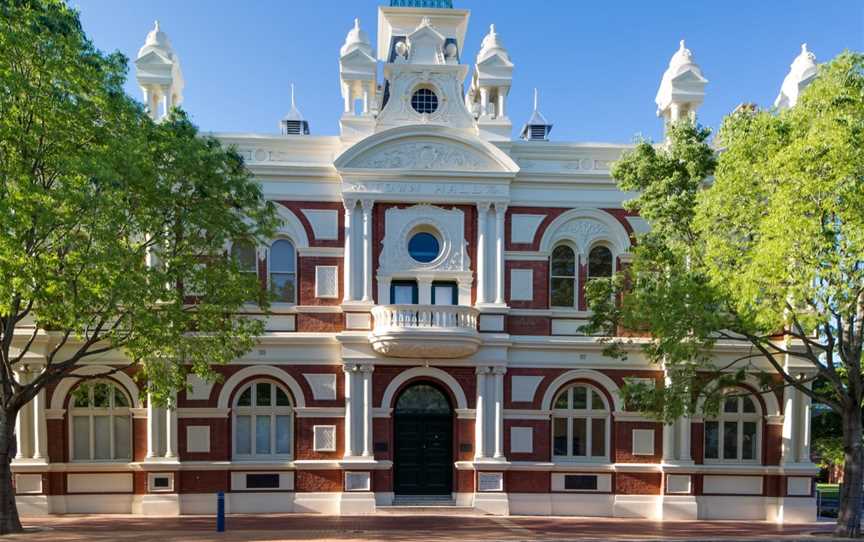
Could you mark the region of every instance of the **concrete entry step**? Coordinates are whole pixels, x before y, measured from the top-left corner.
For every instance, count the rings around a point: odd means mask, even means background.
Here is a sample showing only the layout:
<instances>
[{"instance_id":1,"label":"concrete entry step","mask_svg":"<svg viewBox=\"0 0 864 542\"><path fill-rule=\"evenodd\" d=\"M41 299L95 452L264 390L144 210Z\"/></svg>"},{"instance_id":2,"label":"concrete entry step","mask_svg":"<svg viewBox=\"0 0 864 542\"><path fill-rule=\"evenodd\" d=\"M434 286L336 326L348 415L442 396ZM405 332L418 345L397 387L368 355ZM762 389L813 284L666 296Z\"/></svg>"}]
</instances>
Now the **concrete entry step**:
<instances>
[{"instance_id":1,"label":"concrete entry step","mask_svg":"<svg viewBox=\"0 0 864 542\"><path fill-rule=\"evenodd\" d=\"M386 506L377 506L376 508L379 513L387 514L408 515L472 515L477 513L473 507L469 506L460 506L456 505L454 499L447 495L395 495L392 505Z\"/></svg>"}]
</instances>

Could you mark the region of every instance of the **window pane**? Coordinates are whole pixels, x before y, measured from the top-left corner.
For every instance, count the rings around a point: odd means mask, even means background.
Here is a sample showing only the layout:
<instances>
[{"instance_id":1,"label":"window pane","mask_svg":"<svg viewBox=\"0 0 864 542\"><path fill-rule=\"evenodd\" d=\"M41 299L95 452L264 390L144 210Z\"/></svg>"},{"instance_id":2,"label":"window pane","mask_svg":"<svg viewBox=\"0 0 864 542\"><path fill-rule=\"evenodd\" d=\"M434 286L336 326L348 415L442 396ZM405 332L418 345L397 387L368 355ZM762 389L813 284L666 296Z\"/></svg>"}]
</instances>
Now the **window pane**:
<instances>
[{"instance_id":1,"label":"window pane","mask_svg":"<svg viewBox=\"0 0 864 542\"><path fill-rule=\"evenodd\" d=\"M94 432L95 442L94 459L103 460L112 459L111 454L110 416L93 416L94 426Z\"/></svg>"},{"instance_id":2,"label":"window pane","mask_svg":"<svg viewBox=\"0 0 864 542\"><path fill-rule=\"evenodd\" d=\"M597 246L592 249L589 254L588 277L608 277L612 276L612 253L606 246Z\"/></svg>"},{"instance_id":3,"label":"window pane","mask_svg":"<svg viewBox=\"0 0 864 542\"><path fill-rule=\"evenodd\" d=\"M553 250L551 264L550 276L558 276L571 277L575 276L575 255L572 249L566 246L560 245Z\"/></svg>"},{"instance_id":4,"label":"window pane","mask_svg":"<svg viewBox=\"0 0 864 542\"><path fill-rule=\"evenodd\" d=\"M128 401L126 397L115 385L114 390L114 407L129 407Z\"/></svg>"},{"instance_id":5,"label":"window pane","mask_svg":"<svg viewBox=\"0 0 864 542\"><path fill-rule=\"evenodd\" d=\"M605 410L605 405L598 392L592 390L592 409L597 410Z\"/></svg>"},{"instance_id":6,"label":"window pane","mask_svg":"<svg viewBox=\"0 0 864 542\"><path fill-rule=\"evenodd\" d=\"M286 393L280 388L276 388L276 402L277 406L290 406L291 404L289 399Z\"/></svg>"},{"instance_id":7,"label":"window pane","mask_svg":"<svg viewBox=\"0 0 864 542\"><path fill-rule=\"evenodd\" d=\"M723 459L738 459L738 426L737 422L723 422Z\"/></svg>"},{"instance_id":8,"label":"window pane","mask_svg":"<svg viewBox=\"0 0 864 542\"><path fill-rule=\"evenodd\" d=\"M398 284L400 285L394 285L393 290L393 297L392 304L414 304L414 291L415 287L412 285Z\"/></svg>"},{"instance_id":9,"label":"window pane","mask_svg":"<svg viewBox=\"0 0 864 542\"><path fill-rule=\"evenodd\" d=\"M237 454L247 455L251 454L251 416L236 416L235 439L235 449Z\"/></svg>"},{"instance_id":10,"label":"window pane","mask_svg":"<svg viewBox=\"0 0 864 542\"><path fill-rule=\"evenodd\" d=\"M113 416L114 423L115 459L131 459L131 453L130 448L131 444L130 423L130 418L127 416Z\"/></svg>"},{"instance_id":11,"label":"window pane","mask_svg":"<svg viewBox=\"0 0 864 542\"><path fill-rule=\"evenodd\" d=\"M724 402L724 407L723 411L727 413L738 413L738 398L734 397L726 398Z\"/></svg>"},{"instance_id":12,"label":"window pane","mask_svg":"<svg viewBox=\"0 0 864 542\"><path fill-rule=\"evenodd\" d=\"M273 243L270 253L270 268L272 272L287 273L293 273L295 270L295 265L294 248L291 242L284 240L279 240Z\"/></svg>"},{"instance_id":13,"label":"window pane","mask_svg":"<svg viewBox=\"0 0 864 542\"><path fill-rule=\"evenodd\" d=\"M236 262L241 271L248 272L257 272L257 257L255 247L250 243L246 241L237 241L232 244L231 255Z\"/></svg>"},{"instance_id":14,"label":"window pane","mask_svg":"<svg viewBox=\"0 0 864 542\"><path fill-rule=\"evenodd\" d=\"M73 460L90 460L90 433L89 416L73 416Z\"/></svg>"},{"instance_id":15,"label":"window pane","mask_svg":"<svg viewBox=\"0 0 864 542\"><path fill-rule=\"evenodd\" d=\"M91 386L86 384L76 387L72 394L74 401L74 406L82 407L86 407L90 406L90 392Z\"/></svg>"},{"instance_id":16,"label":"window pane","mask_svg":"<svg viewBox=\"0 0 864 542\"><path fill-rule=\"evenodd\" d=\"M569 390L563 392L558 396L556 400L553 408L558 409L568 409L568 398Z\"/></svg>"},{"instance_id":17,"label":"window pane","mask_svg":"<svg viewBox=\"0 0 864 542\"><path fill-rule=\"evenodd\" d=\"M580 386L573 388L573 404L572 408L577 409L587 409L587 397L588 389Z\"/></svg>"},{"instance_id":18,"label":"window pane","mask_svg":"<svg viewBox=\"0 0 864 542\"><path fill-rule=\"evenodd\" d=\"M106 408L110 406L110 396L113 391L113 387L105 383L97 383L93 388L93 406L99 408Z\"/></svg>"},{"instance_id":19,"label":"window pane","mask_svg":"<svg viewBox=\"0 0 864 542\"><path fill-rule=\"evenodd\" d=\"M742 460L751 460L756 459L757 449L757 422L743 422Z\"/></svg>"},{"instance_id":20,"label":"window pane","mask_svg":"<svg viewBox=\"0 0 864 542\"><path fill-rule=\"evenodd\" d=\"M271 288L275 296L277 301L281 302L294 303L296 298L295 294L296 290L295 283L295 275L292 273L271 273L270 280Z\"/></svg>"},{"instance_id":21,"label":"window pane","mask_svg":"<svg viewBox=\"0 0 864 542\"><path fill-rule=\"evenodd\" d=\"M573 418L572 421L573 430L572 441L573 456L585 456L587 449L587 426L586 428L587 419L583 418Z\"/></svg>"},{"instance_id":22,"label":"window pane","mask_svg":"<svg viewBox=\"0 0 864 542\"><path fill-rule=\"evenodd\" d=\"M256 416L255 437L256 443L255 454L271 454L270 434L271 418L268 414L264 416Z\"/></svg>"},{"instance_id":23,"label":"window pane","mask_svg":"<svg viewBox=\"0 0 864 542\"><path fill-rule=\"evenodd\" d=\"M557 307L575 307L574 286L574 280L571 278L551 278L551 305Z\"/></svg>"},{"instance_id":24,"label":"window pane","mask_svg":"<svg viewBox=\"0 0 864 542\"><path fill-rule=\"evenodd\" d=\"M553 427L554 455L563 456L567 455L567 418L553 418Z\"/></svg>"},{"instance_id":25,"label":"window pane","mask_svg":"<svg viewBox=\"0 0 864 542\"><path fill-rule=\"evenodd\" d=\"M605 419L593 419L591 423L592 437L592 456L605 456Z\"/></svg>"},{"instance_id":26,"label":"window pane","mask_svg":"<svg viewBox=\"0 0 864 542\"><path fill-rule=\"evenodd\" d=\"M250 386L243 391L238 400L237 405L240 406L251 406L251 401L252 387Z\"/></svg>"},{"instance_id":27,"label":"window pane","mask_svg":"<svg viewBox=\"0 0 864 542\"><path fill-rule=\"evenodd\" d=\"M434 305L453 305L455 287L451 285L436 285L434 288Z\"/></svg>"},{"instance_id":28,"label":"window pane","mask_svg":"<svg viewBox=\"0 0 864 542\"><path fill-rule=\"evenodd\" d=\"M271 406L271 383L257 383L256 386L256 406Z\"/></svg>"},{"instance_id":29,"label":"window pane","mask_svg":"<svg viewBox=\"0 0 864 542\"><path fill-rule=\"evenodd\" d=\"M432 234L425 232L421 232L416 234L409 240L408 249L410 256L415 260L422 263L426 263L431 262L437 258L440 252L440 244L437 238Z\"/></svg>"},{"instance_id":30,"label":"window pane","mask_svg":"<svg viewBox=\"0 0 864 542\"><path fill-rule=\"evenodd\" d=\"M709 421L705 423L705 449L704 453L706 459L719 459L719 431L718 422L714 421Z\"/></svg>"},{"instance_id":31,"label":"window pane","mask_svg":"<svg viewBox=\"0 0 864 542\"><path fill-rule=\"evenodd\" d=\"M749 397L742 398L743 404L743 413L755 413L756 411L754 401Z\"/></svg>"},{"instance_id":32,"label":"window pane","mask_svg":"<svg viewBox=\"0 0 864 542\"><path fill-rule=\"evenodd\" d=\"M276 416L276 452L280 454L291 454L291 420L290 416Z\"/></svg>"}]
</instances>

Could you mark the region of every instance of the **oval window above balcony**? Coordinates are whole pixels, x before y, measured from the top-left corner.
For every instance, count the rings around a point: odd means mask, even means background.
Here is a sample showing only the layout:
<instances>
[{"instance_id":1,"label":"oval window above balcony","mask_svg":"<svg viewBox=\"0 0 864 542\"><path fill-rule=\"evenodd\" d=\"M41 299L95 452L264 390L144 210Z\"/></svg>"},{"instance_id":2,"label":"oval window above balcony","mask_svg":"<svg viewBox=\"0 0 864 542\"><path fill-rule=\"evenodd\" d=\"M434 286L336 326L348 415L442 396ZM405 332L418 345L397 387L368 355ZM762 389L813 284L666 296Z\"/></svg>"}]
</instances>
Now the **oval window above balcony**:
<instances>
[{"instance_id":1,"label":"oval window above balcony","mask_svg":"<svg viewBox=\"0 0 864 542\"><path fill-rule=\"evenodd\" d=\"M420 232L413 235L410 239L408 245L408 251L411 257L415 260L422 263L428 263L436 259L440 253L440 243L437 237L430 233L426 232Z\"/></svg>"}]
</instances>

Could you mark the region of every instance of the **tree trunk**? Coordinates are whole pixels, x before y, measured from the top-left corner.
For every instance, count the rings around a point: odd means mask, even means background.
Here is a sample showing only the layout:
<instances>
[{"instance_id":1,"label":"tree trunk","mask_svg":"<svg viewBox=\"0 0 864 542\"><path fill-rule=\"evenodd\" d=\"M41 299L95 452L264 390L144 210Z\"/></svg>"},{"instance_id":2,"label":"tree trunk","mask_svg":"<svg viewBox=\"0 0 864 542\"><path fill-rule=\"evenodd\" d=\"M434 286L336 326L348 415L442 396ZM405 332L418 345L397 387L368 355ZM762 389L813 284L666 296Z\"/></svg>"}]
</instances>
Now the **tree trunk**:
<instances>
[{"instance_id":1,"label":"tree trunk","mask_svg":"<svg viewBox=\"0 0 864 542\"><path fill-rule=\"evenodd\" d=\"M862 420L860 408L856 406L844 410L843 416L843 432L844 458L843 483L841 487L838 519L834 532L835 536L848 537L858 537L861 533L862 484L864 484L864 445L862 445Z\"/></svg>"},{"instance_id":2,"label":"tree trunk","mask_svg":"<svg viewBox=\"0 0 864 542\"><path fill-rule=\"evenodd\" d=\"M19 532L22 530L15 499L15 495L12 480L11 462L14 456L15 441L14 430L17 412L0 410L0 535Z\"/></svg>"}]
</instances>

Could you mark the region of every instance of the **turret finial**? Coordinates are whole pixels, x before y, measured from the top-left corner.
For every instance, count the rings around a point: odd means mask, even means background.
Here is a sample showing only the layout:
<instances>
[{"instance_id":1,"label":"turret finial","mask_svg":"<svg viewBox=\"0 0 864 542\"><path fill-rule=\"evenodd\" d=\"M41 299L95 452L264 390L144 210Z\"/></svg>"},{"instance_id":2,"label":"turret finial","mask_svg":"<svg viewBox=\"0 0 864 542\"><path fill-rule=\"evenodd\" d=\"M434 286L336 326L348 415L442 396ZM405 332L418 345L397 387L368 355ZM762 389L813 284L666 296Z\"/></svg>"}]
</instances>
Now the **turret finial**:
<instances>
[{"instance_id":1,"label":"turret finial","mask_svg":"<svg viewBox=\"0 0 864 542\"><path fill-rule=\"evenodd\" d=\"M494 23L492 24L490 24L490 33L494 34L496 31Z\"/></svg>"},{"instance_id":2,"label":"turret finial","mask_svg":"<svg viewBox=\"0 0 864 542\"><path fill-rule=\"evenodd\" d=\"M684 38L683 40L682 38L679 43L679 50L683 51L684 50L686 49L685 42Z\"/></svg>"},{"instance_id":3,"label":"turret finial","mask_svg":"<svg viewBox=\"0 0 864 542\"><path fill-rule=\"evenodd\" d=\"M806 41L805 43L802 43L801 48L802 55L808 53L808 49Z\"/></svg>"},{"instance_id":4,"label":"turret finial","mask_svg":"<svg viewBox=\"0 0 864 542\"><path fill-rule=\"evenodd\" d=\"M359 30L360 28L359 18L355 18L354 21L354 28L355 30Z\"/></svg>"},{"instance_id":5,"label":"turret finial","mask_svg":"<svg viewBox=\"0 0 864 542\"><path fill-rule=\"evenodd\" d=\"M159 30L160 32L160 25L158 19L154 21L154 30L158 32Z\"/></svg>"},{"instance_id":6,"label":"turret finial","mask_svg":"<svg viewBox=\"0 0 864 542\"><path fill-rule=\"evenodd\" d=\"M294 85L292 82L290 86L291 90L291 104L292 110L296 108L295 99L295 90Z\"/></svg>"},{"instance_id":7,"label":"turret finial","mask_svg":"<svg viewBox=\"0 0 864 542\"><path fill-rule=\"evenodd\" d=\"M535 86L534 91L534 103L533 107L534 111L538 111L539 107L539 93L537 88Z\"/></svg>"}]
</instances>

